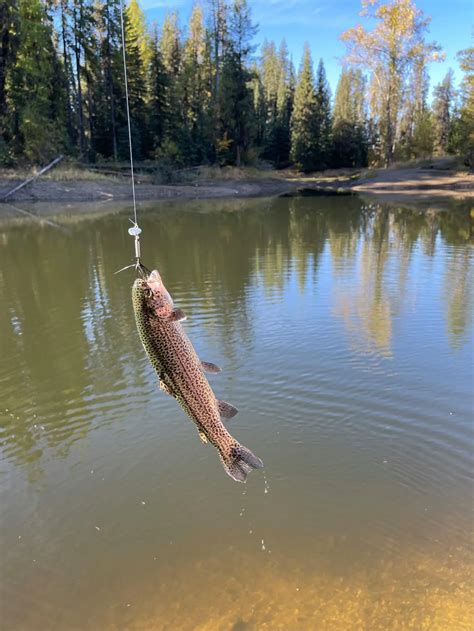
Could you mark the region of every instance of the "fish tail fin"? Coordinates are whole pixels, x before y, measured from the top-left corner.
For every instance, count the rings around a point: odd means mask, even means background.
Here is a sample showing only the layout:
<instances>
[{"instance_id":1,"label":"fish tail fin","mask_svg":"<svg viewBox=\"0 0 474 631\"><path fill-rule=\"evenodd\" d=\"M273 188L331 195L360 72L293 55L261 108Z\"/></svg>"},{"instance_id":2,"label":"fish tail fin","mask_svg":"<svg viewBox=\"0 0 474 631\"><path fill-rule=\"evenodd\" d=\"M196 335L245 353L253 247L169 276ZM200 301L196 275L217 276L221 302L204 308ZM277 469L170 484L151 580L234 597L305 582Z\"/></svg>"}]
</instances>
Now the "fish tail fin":
<instances>
[{"instance_id":1,"label":"fish tail fin","mask_svg":"<svg viewBox=\"0 0 474 631\"><path fill-rule=\"evenodd\" d=\"M231 447L224 451L220 451L221 460L228 475L236 481L241 482L246 482L247 475L254 469L259 469L264 467L262 460L255 455L251 450L242 445L237 442L235 442Z\"/></svg>"}]
</instances>

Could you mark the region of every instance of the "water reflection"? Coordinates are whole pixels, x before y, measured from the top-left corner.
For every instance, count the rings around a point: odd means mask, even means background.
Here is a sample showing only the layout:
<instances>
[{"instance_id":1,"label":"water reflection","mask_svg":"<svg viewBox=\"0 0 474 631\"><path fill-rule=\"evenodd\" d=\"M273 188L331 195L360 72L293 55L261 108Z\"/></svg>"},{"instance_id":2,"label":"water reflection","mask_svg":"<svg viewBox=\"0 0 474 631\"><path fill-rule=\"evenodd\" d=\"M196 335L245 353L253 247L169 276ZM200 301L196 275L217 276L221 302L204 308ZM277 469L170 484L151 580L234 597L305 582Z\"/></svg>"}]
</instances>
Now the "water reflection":
<instances>
[{"instance_id":1,"label":"water reflection","mask_svg":"<svg viewBox=\"0 0 474 631\"><path fill-rule=\"evenodd\" d=\"M472 253L467 249L463 251L453 251L450 255L446 265L443 282L444 288L444 299L446 307L446 315L447 325L450 341L454 349L459 347L464 343L466 329L472 325L473 291L474 279L473 274Z\"/></svg>"},{"instance_id":2,"label":"water reflection","mask_svg":"<svg viewBox=\"0 0 474 631\"><path fill-rule=\"evenodd\" d=\"M344 322L351 347L390 358L393 352L394 321L404 307L413 308L417 291L417 275L426 273L439 248L444 248L447 254L432 264L444 287L437 298L444 306L448 337L453 349L461 348L473 319L472 230L468 209L450 211L417 211L362 203L357 198L329 199L293 198L239 202L214 205L222 212L204 212L210 203L190 203L187 211L179 212L174 204L165 205L160 212L143 214L144 248L150 265L157 264L178 302L189 312L191 322L207 330L230 361L252 347L256 292L261 285L268 300L280 303L284 314L293 272L300 292L318 287L320 261L325 252L329 256L334 296L333 313ZM21 464L40 460L46 448L58 456L67 454L69 445L86 434L112 406L115 394L144 382L136 366L144 363L134 332L129 303L129 277L113 275L125 262L123 254L131 249L123 217L109 217L75 224L68 235L29 223L2 228L0 277L1 383L4 394L2 440L5 453Z\"/></svg>"},{"instance_id":3,"label":"water reflection","mask_svg":"<svg viewBox=\"0 0 474 631\"><path fill-rule=\"evenodd\" d=\"M231 431L264 459L271 492L256 474L244 490L228 480L216 458L202 445L173 400L156 391L156 379L136 336L130 300L131 275L113 273L125 265L132 248L126 215L71 220L68 234L35 223L17 222L0 224L0 489L2 508L2 615L6 628L37 629L158 628L205 629L282 628L387 628L468 628L470 587L471 472L470 423L473 286L472 233L468 209L406 209L335 197L162 204L142 212L144 262L158 266L177 303L188 314L187 329L201 357L225 368L212 382L217 394L241 409Z\"/></svg>"}]
</instances>

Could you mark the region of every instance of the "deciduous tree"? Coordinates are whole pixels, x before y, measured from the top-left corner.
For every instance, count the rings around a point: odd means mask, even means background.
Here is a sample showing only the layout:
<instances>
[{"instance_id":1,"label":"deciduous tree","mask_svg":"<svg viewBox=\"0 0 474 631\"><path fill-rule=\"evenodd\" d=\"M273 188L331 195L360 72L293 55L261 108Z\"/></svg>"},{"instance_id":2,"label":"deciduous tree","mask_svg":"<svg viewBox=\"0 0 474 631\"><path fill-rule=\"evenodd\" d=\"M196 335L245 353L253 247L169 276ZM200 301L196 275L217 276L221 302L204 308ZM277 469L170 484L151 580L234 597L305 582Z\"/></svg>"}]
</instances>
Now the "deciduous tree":
<instances>
[{"instance_id":1,"label":"deciduous tree","mask_svg":"<svg viewBox=\"0 0 474 631\"><path fill-rule=\"evenodd\" d=\"M386 166L392 161L396 143L396 132L401 112L401 103L403 87L413 65L423 60L423 64L440 59L440 46L433 42L429 43L424 40L430 20L417 8L412 0L393 0L385 4L377 0L362 0L362 10L361 15L377 22L371 31L359 25L344 32L341 37L347 46L346 58L349 63L359 65L371 72L372 77L371 88L376 94L374 101L380 105L374 113L381 132L383 161Z\"/></svg>"}]
</instances>

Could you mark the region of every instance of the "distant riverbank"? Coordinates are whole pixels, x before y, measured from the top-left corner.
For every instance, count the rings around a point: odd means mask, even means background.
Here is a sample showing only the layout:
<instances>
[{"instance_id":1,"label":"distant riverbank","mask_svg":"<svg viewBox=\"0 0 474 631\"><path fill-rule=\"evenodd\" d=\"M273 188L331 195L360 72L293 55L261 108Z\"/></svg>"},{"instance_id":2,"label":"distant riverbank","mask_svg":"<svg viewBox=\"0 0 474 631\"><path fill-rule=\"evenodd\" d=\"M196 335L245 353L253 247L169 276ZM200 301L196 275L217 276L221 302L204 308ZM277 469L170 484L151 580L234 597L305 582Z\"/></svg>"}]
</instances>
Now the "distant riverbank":
<instances>
[{"instance_id":1,"label":"distant riverbank","mask_svg":"<svg viewBox=\"0 0 474 631\"><path fill-rule=\"evenodd\" d=\"M439 200L445 198L461 200L474 197L474 174L443 168L443 161L426 166L367 170L336 170L304 175L289 171L275 172L231 169L209 169L207 173L172 184L157 184L146 174L138 175L136 179L137 200L194 199L267 197L283 195L293 195L344 194L359 193L372 195L383 201L403 202ZM78 171L59 169L47 176L38 179L9 198L9 203L36 202L126 201L131 199L130 181L120 173L114 174L84 170ZM0 172L0 199L24 179L11 172ZM5 213L1 210L5 205L0 204L0 215Z\"/></svg>"}]
</instances>

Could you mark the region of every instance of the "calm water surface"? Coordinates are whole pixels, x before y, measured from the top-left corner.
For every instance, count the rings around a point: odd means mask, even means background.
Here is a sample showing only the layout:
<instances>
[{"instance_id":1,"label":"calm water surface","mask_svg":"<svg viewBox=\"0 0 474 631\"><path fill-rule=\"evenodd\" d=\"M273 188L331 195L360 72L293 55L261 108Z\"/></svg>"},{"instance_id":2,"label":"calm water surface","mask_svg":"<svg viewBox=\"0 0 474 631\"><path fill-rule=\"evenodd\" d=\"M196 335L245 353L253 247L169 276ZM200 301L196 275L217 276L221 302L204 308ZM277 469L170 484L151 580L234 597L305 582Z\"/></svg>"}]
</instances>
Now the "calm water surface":
<instances>
[{"instance_id":1,"label":"calm water surface","mask_svg":"<svg viewBox=\"0 0 474 631\"><path fill-rule=\"evenodd\" d=\"M254 472L245 486L233 482L224 472L214 449L203 444L175 401L159 391L136 334L130 297L133 272L113 275L133 254L127 214L55 219L69 231L23 219L0 223L0 352L1 628L7 630L251 630L264 629L373 630L400 629L459 630L473 628L472 551L473 258L470 208L408 209L367 204L355 198L299 199L161 203L142 211L144 261L159 268L176 304L187 312L186 328L201 358L221 365L223 373L210 378L217 395L240 408L239 416L229 422L233 434L266 462L265 472Z\"/></svg>"}]
</instances>

